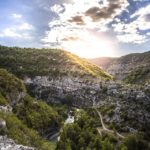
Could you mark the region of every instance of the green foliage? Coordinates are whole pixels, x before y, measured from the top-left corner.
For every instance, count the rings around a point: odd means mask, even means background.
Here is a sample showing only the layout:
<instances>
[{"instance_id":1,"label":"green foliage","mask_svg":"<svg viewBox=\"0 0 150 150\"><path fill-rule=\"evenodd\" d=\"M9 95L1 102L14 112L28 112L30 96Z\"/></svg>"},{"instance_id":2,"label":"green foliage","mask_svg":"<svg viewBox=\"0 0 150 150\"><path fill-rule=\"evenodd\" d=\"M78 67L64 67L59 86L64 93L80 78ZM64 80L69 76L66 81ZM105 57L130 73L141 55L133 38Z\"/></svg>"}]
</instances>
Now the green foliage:
<instances>
[{"instance_id":1,"label":"green foliage","mask_svg":"<svg viewBox=\"0 0 150 150\"><path fill-rule=\"evenodd\" d=\"M70 54L72 53L67 53L68 56L73 60L74 60L77 65L80 65L78 66L82 68L81 69L85 71L88 75L92 75L94 77L99 77L104 79L108 79L108 80L112 79L112 76L107 73L101 69L97 66L88 62L85 60L80 58L75 55Z\"/></svg>"},{"instance_id":2,"label":"green foliage","mask_svg":"<svg viewBox=\"0 0 150 150\"><path fill-rule=\"evenodd\" d=\"M57 111L58 115L62 117L61 119L63 120L61 120L62 122L67 118L68 114L68 109L69 109L67 105L57 104L58 105L54 105L50 106L56 111Z\"/></svg>"},{"instance_id":3,"label":"green foliage","mask_svg":"<svg viewBox=\"0 0 150 150\"><path fill-rule=\"evenodd\" d=\"M26 96L24 99L24 101L16 106L14 110L15 114L17 114L18 118L20 118L24 123L28 125L28 127L32 128L38 131L42 136L49 132L50 129L53 128L59 128L60 126L61 118L59 117L57 112L51 107L44 102L40 101L38 101L29 96Z\"/></svg>"},{"instance_id":4,"label":"green foliage","mask_svg":"<svg viewBox=\"0 0 150 150\"><path fill-rule=\"evenodd\" d=\"M7 128L6 126L5 133L2 134L7 134L8 137L14 140L17 144L21 144L30 146L38 148L40 150L52 150L53 147L54 149L54 145L51 143L42 139L38 134L37 132L31 129L30 129L19 120L14 114L4 113L0 112L0 118L4 119L6 122Z\"/></svg>"},{"instance_id":5,"label":"green foliage","mask_svg":"<svg viewBox=\"0 0 150 150\"><path fill-rule=\"evenodd\" d=\"M9 73L5 70L4 69L0 69L0 92L3 97L7 98L7 99L10 104L14 102L13 101L14 99L18 99L17 98L19 94L19 93L24 92L26 92L25 87L21 80L20 80L13 75Z\"/></svg>"},{"instance_id":6,"label":"green foliage","mask_svg":"<svg viewBox=\"0 0 150 150\"><path fill-rule=\"evenodd\" d=\"M98 133L96 127L97 121L86 112L82 110L82 111L76 113L75 123L65 125L61 133L60 140L57 145L56 150L67 150L65 149L72 150L88 150L92 149L97 150L103 149L101 150L113 150L114 148L113 144L112 143L111 144L108 136L106 139L102 139Z\"/></svg>"},{"instance_id":7,"label":"green foliage","mask_svg":"<svg viewBox=\"0 0 150 150\"><path fill-rule=\"evenodd\" d=\"M20 80L13 75L7 72L6 70L0 69L0 105L9 105L13 102L10 100L12 100L16 101L16 103L13 107L13 112L17 114L15 115L12 113L8 113L0 112L0 117L1 119L6 121L6 123L7 127L5 128L0 129L0 134L2 135L6 135L10 138L14 140L15 140L16 143L34 147L38 148L40 150L50 150L55 149L55 143L52 143L45 140L43 140L42 136L43 136L47 133L49 133L50 128L59 128L60 126L60 121L62 121L63 120L53 108L48 105L44 102L35 100L26 93L26 90L24 85L21 80ZM21 101L17 101L18 96L22 91L26 96L21 97Z\"/></svg>"},{"instance_id":8,"label":"green foliage","mask_svg":"<svg viewBox=\"0 0 150 150\"><path fill-rule=\"evenodd\" d=\"M141 134L137 134L135 135L131 135L126 138L125 137L124 144L127 148L127 150L134 150L132 149L137 150L150 150L150 146L147 141L144 140L143 136L139 135Z\"/></svg>"},{"instance_id":9,"label":"green foliage","mask_svg":"<svg viewBox=\"0 0 150 150\"><path fill-rule=\"evenodd\" d=\"M103 141L102 146L102 150L114 150L113 146L107 139Z\"/></svg>"},{"instance_id":10,"label":"green foliage","mask_svg":"<svg viewBox=\"0 0 150 150\"><path fill-rule=\"evenodd\" d=\"M4 106L8 104L7 100L1 95L1 92L0 94L0 105L3 105Z\"/></svg>"},{"instance_id":11,"label":"green foliage","mask_svg":"<svg viewBox=\"0 0 150 150\"><path fill-rule=\"evenodd\" d=\"M126 146L122 144L119 149L122 150L128 150Z\"/></svg>"},{"instance_id":12,"label":"green foliage","mask_svg":"<svg viewBox=\"0 0 150 150\"><path fill-rule=\"evenodd\" d=\"M0 88L1 92L5 93L8 92L12 92L10 91L14 90L12 91L17 90L20 92L24 92L25 91L25 87L21 80L20 80L13 75L9 73L4 69L0 69Z\"/></svg>"},{"instance_id":13,"label":"green foliage","mask_svg":"<svg viewBox=\"0 0 150 150\"><path fill-rule=\"evenodd\" d=\"M110 104L100 107L100 110L102 114L107 114L111 117L112 115L113 117L114 111L115 106L111 104L109 105Z\"/></svg>"},{"instance_id":14,"label":"green foliage","mask_svg":"<svg viewBox=\"0 0 150 150\"><path fill-rule=\"evenodd\" d=\"M23 78L25 76L31 76L29 77L38 76L42 76L46 75L55 78L68 75L81 77L85 76L91 78L96 77L110 80L112 77L108 74L95 65L91 64L84 60L68 52L62 50L54 49L39 49L23 48L25 49L14 47L12 48L8 47L0 46L0 67L4 68L8 70L18 76Z\"/></svg>"},{"instance_id":15,"label":"green foliage","mask_svg":"<svg viewBox=\"0 0 150 150\"><path fill-rule=\"evenodd\" d=\"M123 82L135 84L136 83L141 83L142 84L146 82L147 81L149 81L150 77L150 68L148 67L144 67L137 69L128 74L123 80L125 81Z\"/></svg>"}]
</instances>

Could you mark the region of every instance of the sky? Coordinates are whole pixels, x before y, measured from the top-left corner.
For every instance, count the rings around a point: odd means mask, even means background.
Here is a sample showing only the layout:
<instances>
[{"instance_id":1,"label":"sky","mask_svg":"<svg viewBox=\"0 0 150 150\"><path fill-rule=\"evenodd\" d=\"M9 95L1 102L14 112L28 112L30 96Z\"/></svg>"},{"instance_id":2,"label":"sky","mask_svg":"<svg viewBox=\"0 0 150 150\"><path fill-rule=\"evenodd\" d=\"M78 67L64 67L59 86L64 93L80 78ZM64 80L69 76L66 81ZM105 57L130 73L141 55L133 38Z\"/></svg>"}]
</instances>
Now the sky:
<instances>
[{"instance_id":1,"label":"sky","mask_svg":"<svg viewBox=\"0 0 150 150\"><path fill-rule=\"evenodd\" d=\"M64 49L73 53L81 57L87 58L106 57L117 57L131 53L136 53L148 51L150 50L150 0L0 0L0 45L11 46L27 47L42 48L55 48Z\"/></svg>"}]
</instances>

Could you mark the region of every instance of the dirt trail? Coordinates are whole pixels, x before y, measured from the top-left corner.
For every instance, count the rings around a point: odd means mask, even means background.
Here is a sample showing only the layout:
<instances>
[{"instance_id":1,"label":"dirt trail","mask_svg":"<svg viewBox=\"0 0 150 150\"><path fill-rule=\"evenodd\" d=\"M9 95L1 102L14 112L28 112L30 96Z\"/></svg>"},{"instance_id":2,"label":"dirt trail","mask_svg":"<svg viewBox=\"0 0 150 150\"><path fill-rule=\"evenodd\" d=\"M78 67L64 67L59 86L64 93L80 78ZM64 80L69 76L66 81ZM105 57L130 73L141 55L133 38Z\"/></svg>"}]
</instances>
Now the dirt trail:
<instances>
[{"instance_id":1,"label":"dirt trail","mask_svg":"<svg viewBox=\"0 0 150 150\"><path fill-rule=\"evenodd\" d=\"M100 119L102 125L102 129L110 133L115 134L119 137L121 138L125 138L125 137L117 132L115 132L112 130L108 129L105 125L103 121L103 118L101 114L97 109L98 108L95 108L96 112L97 112ZM101 136L101 132L99 128L98 127L98 131L100 134Z\"/></svg>"}]
</instances>

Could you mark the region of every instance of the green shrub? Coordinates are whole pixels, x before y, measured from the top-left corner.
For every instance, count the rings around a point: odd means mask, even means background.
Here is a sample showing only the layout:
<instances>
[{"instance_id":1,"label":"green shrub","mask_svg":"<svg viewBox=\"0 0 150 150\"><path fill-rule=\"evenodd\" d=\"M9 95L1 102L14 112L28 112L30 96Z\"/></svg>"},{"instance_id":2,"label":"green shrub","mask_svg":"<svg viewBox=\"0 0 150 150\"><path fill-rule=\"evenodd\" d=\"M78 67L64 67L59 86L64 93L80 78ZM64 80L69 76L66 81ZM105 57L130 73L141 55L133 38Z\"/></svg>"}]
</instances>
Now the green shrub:
<instances>
[{"instance_id":1,"label":"green shrub","mask_svg":"<svg viewBox=\"0 0 150 150\"><path fill-rule=\"evenodd\" d=\"M18 99L18 95L22 92L24 92L25 94L26 90L25 87L23 83L20 79L17 78L13 75L9 73L5 70L4 69L0 69L0 92L3 97L5 97L10 104L14 104L15 100Z\"/></svg>"},{"instance_id":2,"label":"green shrub","mask_svg":"<svg viewBox=\"0 0 150 150\"><path fill-rule=\"evenodd\" d=\"M0 94L0 105L3 105L4 106L8 104L7 100L1 95L1 92Z\"/></svg>"},{"instance_id":3,"label":"green shrub","mask_svg":"<svg viewBox=\"0 0 150 150\"><path fill-rule=\"evenodd\" d=\"M78 150L114 150L114 146L113 145L116 141L114 143L114 139L112 139L112 137L107 136L106 138L102 139L102 138L98 133L96 128L97 120L89 115L89 111L87 108L88 112L88 113L82 110L82 111L76 113L77 117L75 117L75 121L74 123L65 125L62 131L60 136L60 140L57 144L56 150L67 150L65 149Z\"/></svg>"},{"instance_id":4,"label":"green shrub","mask_svg":"<svg viewBox=\"0 0 150 150\"><path fill-rule=\"evenodd\" d=\"M54 109L44 102L40 101L38 101L29 96L26 96L24 99L24 101L16 106L14 110L14 113L17 114L18 118L20 118L24 123L28 125L28 127L32 128L38 131L42 136L46 134L50 129L51 128L59 128L60 126L61 119L58 114Z\"/></svg>"},{"instance_id":5,"label":"green shrub","mask_svg":"<svg viewBox=\"0 0 150 150\"><path fill-rule=\"evenodd\" d=\"M124 143L128 150L134 150L132 149L137 150L150 150L150 146L147 141L145 141L141 135L137 133L138 134L127 136L129 137L125 138Z\"/></svg>"},{"instance_id":6,"label":"green shrub","mask_svg":"<svg viewBox=\"0 0 150 150\"><path fill-rule=\"evenodd\" d=\"M49 142L42 139L37 132L31 129L30 129L25 125L13 114L11 114L0 112L0 118L4 119L6 122L6 126L7 126L5 130L5 133L2 134L7 134L8 137L14 140L17 144L21 144L38 148L40 150L53 150L51 149L53 145L53 144Z\"/></svg>"}]
</instances>

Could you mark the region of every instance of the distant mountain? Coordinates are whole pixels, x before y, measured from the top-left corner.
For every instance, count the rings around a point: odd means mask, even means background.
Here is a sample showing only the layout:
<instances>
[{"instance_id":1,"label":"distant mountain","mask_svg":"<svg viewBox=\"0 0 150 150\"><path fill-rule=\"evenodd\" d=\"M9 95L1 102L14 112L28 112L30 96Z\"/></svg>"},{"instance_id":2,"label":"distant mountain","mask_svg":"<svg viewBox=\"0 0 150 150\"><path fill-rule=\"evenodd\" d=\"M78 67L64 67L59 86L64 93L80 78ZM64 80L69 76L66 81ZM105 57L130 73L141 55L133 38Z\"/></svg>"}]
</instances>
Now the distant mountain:
<instances>
[{"instance_id":1,"label":"distant mountain","mask_svg":"<svg viewBox=\"0 0 150 150\"><path fill-rule=\"evenodd\" d=\"M123 80L128 83L144 83L149 81L150 79L150 50L149 52L141 53L130 54L125 56L123 56L119 58L110 58L108 57L104 58L100 58L90 59L89 61L104 69L106 71L115 77L116 79Z\"/></svg>"}]
</instances>

